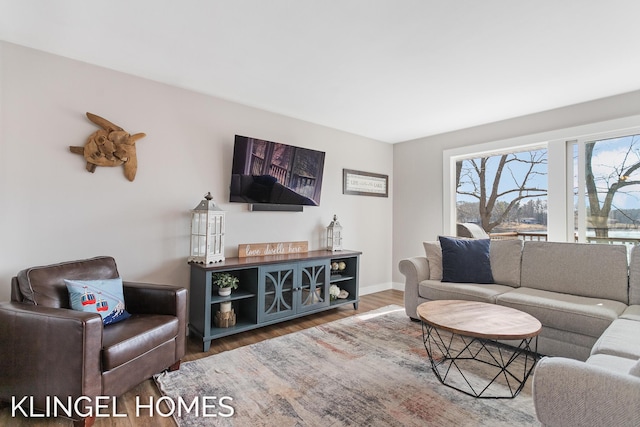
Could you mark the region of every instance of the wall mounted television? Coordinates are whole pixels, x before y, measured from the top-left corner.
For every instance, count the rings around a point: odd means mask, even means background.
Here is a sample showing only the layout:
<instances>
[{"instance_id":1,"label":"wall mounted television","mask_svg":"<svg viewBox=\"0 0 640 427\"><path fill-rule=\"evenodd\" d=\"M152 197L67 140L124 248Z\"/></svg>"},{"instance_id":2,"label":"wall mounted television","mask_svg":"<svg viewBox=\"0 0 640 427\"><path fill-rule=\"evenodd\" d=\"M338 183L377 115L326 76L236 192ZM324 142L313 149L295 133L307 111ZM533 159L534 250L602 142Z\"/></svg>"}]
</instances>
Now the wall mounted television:
<instances>
[{"instance_id":1,"label":"wall mounted television","mask_svg":"<svg viewBox=\"0 0 640 427\"><path fill-rule=\"evenodd\" d=\"M325 152L259 139L236 135L235 139L230 190L230 202L250 203L250 210L302 211L303 206L319 206L323 175Z\"/></svg>"}]
</instances>

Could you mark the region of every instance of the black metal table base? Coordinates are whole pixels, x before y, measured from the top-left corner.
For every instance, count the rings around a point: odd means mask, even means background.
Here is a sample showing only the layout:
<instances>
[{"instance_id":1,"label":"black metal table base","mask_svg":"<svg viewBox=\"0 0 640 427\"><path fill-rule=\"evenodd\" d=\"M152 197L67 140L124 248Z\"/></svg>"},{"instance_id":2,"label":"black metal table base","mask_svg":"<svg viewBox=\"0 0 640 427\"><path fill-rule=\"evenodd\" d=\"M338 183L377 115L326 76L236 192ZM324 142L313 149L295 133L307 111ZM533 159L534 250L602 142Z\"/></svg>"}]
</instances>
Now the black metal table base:
<instances>
[{"instance_id":1,"label":"black metal table base","mask_svg":"<svg viewBox=\"0 0 640 427\"><path fill-rule=\"evenodd\" d=\"M537 352L537 336L520 340L517 346L506 345L494 340L490 340L443 332L422 321L423 340L432 370L441 383L468 395L478 398L514 398L521 391L539 359ZM482 367L477 364L482 363L486 368L478 375L472 375L472 369Z\"/></svg>"}]
</instances>

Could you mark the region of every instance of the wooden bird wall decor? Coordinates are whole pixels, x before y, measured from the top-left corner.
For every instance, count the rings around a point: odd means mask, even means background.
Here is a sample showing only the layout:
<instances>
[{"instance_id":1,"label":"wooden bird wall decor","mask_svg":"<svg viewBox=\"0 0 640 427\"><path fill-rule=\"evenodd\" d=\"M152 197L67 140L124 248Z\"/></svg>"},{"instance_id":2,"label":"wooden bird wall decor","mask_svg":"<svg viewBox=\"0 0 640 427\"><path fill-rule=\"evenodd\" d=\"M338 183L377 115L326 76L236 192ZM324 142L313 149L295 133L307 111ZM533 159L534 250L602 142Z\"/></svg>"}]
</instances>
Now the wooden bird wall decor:
<instances>
[{"instance_id":1,"label":"wooden bird wall decor","mask_svg":"<svg viewBox=\"0 0 640 427\"><path fill-rule=\"evenodd\" d=\"M88 112L86 112L88 119L101 128L89 136L84 146L70 146L70 152L83 155L86 161L86 170L93 173L97 166L116 166L123 165L126 178L130 181L134 181L137 170L137 158L135 145L136 141L146 136L144 132L131 135L120 127L101 117Z\"/></svg>"}]
</instances>

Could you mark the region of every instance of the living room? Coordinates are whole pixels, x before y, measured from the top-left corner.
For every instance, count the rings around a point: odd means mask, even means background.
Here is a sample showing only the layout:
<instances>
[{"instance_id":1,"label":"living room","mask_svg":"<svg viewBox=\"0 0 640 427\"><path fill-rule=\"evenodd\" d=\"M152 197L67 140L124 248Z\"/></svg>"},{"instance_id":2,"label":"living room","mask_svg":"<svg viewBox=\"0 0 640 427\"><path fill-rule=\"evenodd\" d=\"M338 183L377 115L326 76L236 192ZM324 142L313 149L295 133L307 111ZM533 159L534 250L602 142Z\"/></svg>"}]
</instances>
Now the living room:
<instances>
[{"instance_id":1,"label":"living room","mask_svg":"<svg viewBox=\"0 0 640 427\"><path fill-rule=\"evenodd\" d=\"M0 220L0 233L3 243L0 249L0 301L9 301L11 277L26 267L103 255L115 257L121 275L129 280L189 286L189 255L190 212L208 191L226 213L225 256L236 257L238 244L308 240L311 250L325 247L326 228L336 214L343 227L344 247L362 252L360 268L360 295L393 289L402 290L404 279L398 269L398 261L423 252L422 242L443 233L443 154L446 150L640 115L640 86L620 86L568 104L534 110L521 109L519 100L480 100L477 108L498 101L512 105L514 114L433 134L424 133L393 144L316 122L233 101L194 90L186 82L195 70L189 69L173 84L112 69L103 63L104 53L95 50L93 58L80 59L0 36L0 197L4 207ZM303 212L250 212L246 204L228 203L234 135L245 135L326 152L320 207L305 207ZM138 169L134 182L127 181L121 168L99 167L92 175L86 171L84 159L68 151L70 146L81 146L97 127L86 118L86 111L104 117L132 133L144 132L146 136L137 142ZM343 193L343 169L350 169L389 175L389 197L354 196ZM155 52L139 52L140 64ZM373 96L360 102L376 103ZM555 87L545 95L555 97ZM599 81L590 81L589 86L598 86ZM633 15L620 13L620 19Z\"/></svg>"}]
</instances>

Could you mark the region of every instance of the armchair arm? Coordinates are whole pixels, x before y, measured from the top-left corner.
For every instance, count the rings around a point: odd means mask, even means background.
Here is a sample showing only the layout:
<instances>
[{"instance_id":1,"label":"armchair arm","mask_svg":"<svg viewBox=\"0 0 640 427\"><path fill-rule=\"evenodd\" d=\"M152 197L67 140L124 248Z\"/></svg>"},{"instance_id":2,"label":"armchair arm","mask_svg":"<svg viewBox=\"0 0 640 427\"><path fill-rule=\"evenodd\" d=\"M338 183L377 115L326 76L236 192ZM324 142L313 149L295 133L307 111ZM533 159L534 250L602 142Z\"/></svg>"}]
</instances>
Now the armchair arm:
<instances>
[{"instance_id":1,"label":"armchair arm","mask_svg":"<svg viewBox=\"0 0 640 427\"><path fill-rule=\"evenodd\" d=\"M596 426L636 426L640 425L640 378L627 374L609 371L603 368L575 360L558 357L545 357L539 361L533 376L533 399L538 420L544 425L569 427Z\"/></svg>"},{"instance_id":2,"label":"armchair arm","mask_svg":"<svg viewBox=\"0 0 640 427\"><path fill-rule=\"evenodd\" d=\"M177 286L154 284L123 281L123 288L126 307L127 311L133 314L163 314L177 316L181 312L182 304L181 299L184 299L185 309L186 311L186 304L187 292L185 288Z\"/></svg>"},{"instance_id":3,"label":"armchair arm","mask_svg":"<svg viewBox=\"0 0 640 427\"><path fill-rule=\"evenodd\" d=\"M103 326L101 318L98 314L12 302L1 302L0 307L0 375L0 400L10 401L12 396L34 396L34 407L44 409L46 396L71 396L75 399L81 396L95 397L102 393L101 365L101 355Z\"/></svg>"},{"instance_id":4,"label":"armchair arm","mask_svg":"<svg viewBox=\"0 0 640 427\"><path fill-rule=\"evenodd\" d=\"M399 264L399 270L405 277L404 299L406 312L409 317L417 319L416 309L420 302L418 290L418 286L421 281L429 279L430 271L428 261L426 257L414 257L401 260Z\"/></svg>"},{"instance_id":5,"label":"armchair arm","mask_svg":"<svg viewBox=\"0 0 640 427\"><path fill-rule=\"evenodd\" d=\"M176 361L179 361L184 356L186 351L187 311L187 291L184 287L177 286L131 282L124 281L123 286L126 310L132 314L157 314L172 315L177 317L179 322L179 332L176 341Z\"/></svg>"}]
</instances>

